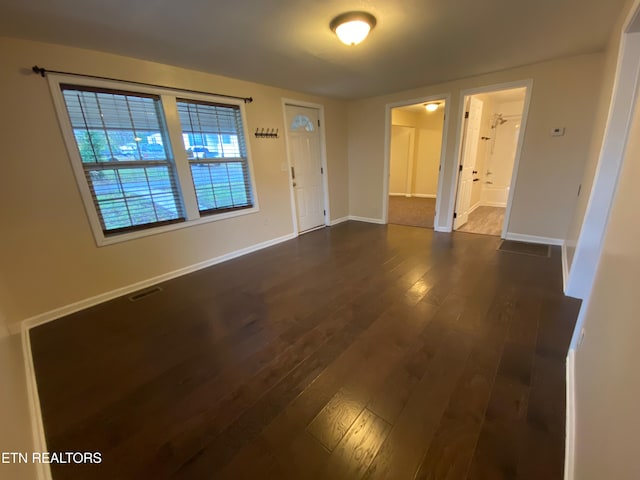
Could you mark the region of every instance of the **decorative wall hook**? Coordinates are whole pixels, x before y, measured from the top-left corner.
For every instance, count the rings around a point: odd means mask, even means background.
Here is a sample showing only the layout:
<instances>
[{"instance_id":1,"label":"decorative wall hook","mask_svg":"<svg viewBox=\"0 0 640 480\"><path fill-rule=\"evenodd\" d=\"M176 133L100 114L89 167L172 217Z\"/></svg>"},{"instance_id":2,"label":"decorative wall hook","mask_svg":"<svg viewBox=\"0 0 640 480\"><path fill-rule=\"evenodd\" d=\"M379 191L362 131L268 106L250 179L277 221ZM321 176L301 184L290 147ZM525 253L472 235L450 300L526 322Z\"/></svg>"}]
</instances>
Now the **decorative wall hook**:
<instances>
[{"instance_id":1,"label":"decorative wall hook","mask_svg":"<svg viewBox=\"0 0 640 480\"><path fill-rule=\"evenodd\" d=\"M271 138L275 139L279 138L279 129L260 128L256 128L256 130L254 134L256 138Z\"/></svg>"}]
</instances>

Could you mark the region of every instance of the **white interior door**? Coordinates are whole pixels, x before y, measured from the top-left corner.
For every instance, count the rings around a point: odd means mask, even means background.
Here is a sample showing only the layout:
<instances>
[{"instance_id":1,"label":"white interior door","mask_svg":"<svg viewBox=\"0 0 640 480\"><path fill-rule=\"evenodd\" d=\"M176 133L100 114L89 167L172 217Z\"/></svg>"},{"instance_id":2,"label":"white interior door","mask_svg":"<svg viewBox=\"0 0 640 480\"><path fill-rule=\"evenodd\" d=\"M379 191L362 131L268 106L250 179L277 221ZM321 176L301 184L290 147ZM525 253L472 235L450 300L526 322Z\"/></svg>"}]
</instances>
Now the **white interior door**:
<instances>
[{"instance_id":1,"label":"white interior door","mask_svg":"<svg viewBox=\"0 0 640 480\"><path fill-rule=\"evenodd\" d=\"M319 128L319 113L318 109L290 105L286 105L287 133L292 185L293 185L298 231L303 232L324 225L325 221L324 204L323 174Z\"/></svg>"},{"instance_id":2,"label":"white interior door","mask_svg":"<svg viewBox=\"0 0 640 480\"><path fill-rule=\"evenodd\" d=\"M463 140L461 169L459 178L459 182L454 222L454 229L457 229L466 223L468 219L471 200L471 196L473 181L473 171L475 166L479 140L483 103L481 100L471 97L469 107L469 114L466 123Z\"/></svg>"},{"instance_id":3,"label":"white interior door","mask_svg":"<svg viewBox=\"0 0 640 480\"><path fill-rule=\"evenodd\" d=\"M415 128L411 127L392 125L390 155L390 167L389 190L391 194L411 196L412 191L413 175L413 165L415 137Z\"/></svg>"}]
</instances>

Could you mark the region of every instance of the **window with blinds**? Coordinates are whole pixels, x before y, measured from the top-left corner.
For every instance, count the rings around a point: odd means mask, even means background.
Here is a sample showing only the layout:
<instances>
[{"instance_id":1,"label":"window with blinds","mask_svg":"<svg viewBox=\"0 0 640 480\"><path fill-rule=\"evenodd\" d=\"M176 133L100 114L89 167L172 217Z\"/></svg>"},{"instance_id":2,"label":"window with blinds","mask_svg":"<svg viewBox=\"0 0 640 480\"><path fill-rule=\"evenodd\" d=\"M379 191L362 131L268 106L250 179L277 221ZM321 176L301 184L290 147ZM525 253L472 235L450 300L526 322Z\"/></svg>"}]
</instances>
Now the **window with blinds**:
<instances>
[{"instance_id":1,"label":"window with blinds","mask_svg":"<svg viewBox=\"0 0 640 480\"><path fill-rule=\"evenodd\" d=\"M182 131L184 146L186 150L196 194L199 212L204 215L239 209L252 208L253 202L246 146L240 107L236 105L210 103L192 100L178 99L177 105Z\"/></svg>"},{"instance_id":2,"label":"window with blinds","mask_svg":"<svg viewBox=\"0 0 640 480\"><path fill-rule=\"evenodd\" d=\"M51 73L49 77L52 95L73 169L89 222L98 246L102 246L185 227L255 213L258 207L244 125L244 102L238 99L111 80Z\"/></svg>"},{"instance_id":3,"label":"window with blinds","mask_svg":"<svg viewBox=\"0 0 640 480\"><path fill-rule=\"evenodd\" d=\"M104 234L111 235L185 220L177 179L162 108L159 96L62 84L61 89L85 176Z\"/></svg>"}]
</instances>

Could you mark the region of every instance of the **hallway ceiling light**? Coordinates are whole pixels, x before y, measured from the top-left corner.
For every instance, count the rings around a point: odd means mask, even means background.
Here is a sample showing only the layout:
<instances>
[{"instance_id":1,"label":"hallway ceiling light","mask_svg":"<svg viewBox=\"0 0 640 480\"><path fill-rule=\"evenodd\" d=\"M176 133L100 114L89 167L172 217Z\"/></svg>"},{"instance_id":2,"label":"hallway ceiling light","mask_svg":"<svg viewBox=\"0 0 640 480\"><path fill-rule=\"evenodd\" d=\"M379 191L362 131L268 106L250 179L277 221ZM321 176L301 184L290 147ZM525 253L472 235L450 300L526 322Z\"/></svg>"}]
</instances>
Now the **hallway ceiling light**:
<instances>
[{"instance_id":1,"label":"hallway ceiling light","mask_svg":"<svg viewBox=\"0 0 640 480\"><path fill-rule=\"evenodd\" d=\"M436 111L439 107L439 103L427 103L429 104L425 104L425 107L428 112L432 112Z\"/></svg>"},{"instance_id":2,"label":"hallway ceiling light","mask_svg":"<svg viewBox=\"0 0 640 480\"><path fill-rule=\"evenodd\" d=\"M356 45L362 42L368 35L370 31L376 24L376 20L374 16L365 12L356 12L355 11L341 14L333 19L330 24L331 30L335 32L341 42L347 45Z\"/></svg>"}]
</instances>

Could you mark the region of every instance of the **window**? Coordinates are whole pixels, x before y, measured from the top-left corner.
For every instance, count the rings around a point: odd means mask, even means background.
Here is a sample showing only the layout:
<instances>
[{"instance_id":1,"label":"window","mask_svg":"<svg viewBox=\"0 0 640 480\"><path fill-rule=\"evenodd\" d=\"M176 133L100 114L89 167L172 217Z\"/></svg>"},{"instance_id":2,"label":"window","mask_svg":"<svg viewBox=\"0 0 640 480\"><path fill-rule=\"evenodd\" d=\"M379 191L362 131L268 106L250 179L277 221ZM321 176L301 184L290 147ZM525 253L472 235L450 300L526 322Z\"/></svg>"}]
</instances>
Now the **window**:
<instances>
[{"instance_id":1,"label":"window","mask_svg":"<svg viewBox=\"0 0 640 480\"><path fill-rule=\"evenodd\" d=\"M182 135L189 162L200 213L207 214L228 210L248 208L252 206L248 164L240 110L239 106L212 104L180 99L177 104L183 135Z\"/></svg>"},{"instance_id":2,"label":"window","mask_svg":"<svg viewBox=\"0 0 640 480\"><path fill-rule=\"evenodd\" d=\"M143 228L168 222L184 221L184 217L175 179L175 170L167 149L166 130L163 124L159 96L146 96L118 91L98 90L62 84L62 91L87 182L92 194L92 199L104 234L109 234Z\"/></svg>"},{"instance_id":3,"label":"window","mask_svg":"<svg viewBox=\"0 0 640 480\"><path fill-rule=\"evenodd\" d=\"M303 115L296 115L290 127L291 130L301 130L303 129L308 132L314 132L315 127L312 121L307 116Z\"/></svg>"},{"instance_id":4,"label":"window","mask_svg":"<svg viewBox=\"0 0 640 480\"><path fill-rule=\"evenodd\" d=\"M191 225L257 211L243 120L243 103L225 100L221 103L215 96L175 94L169 90L129 85L125 83L49 75L52 89L74 170L97 243L103 245Z\"/></svg>"}]
</instances>

